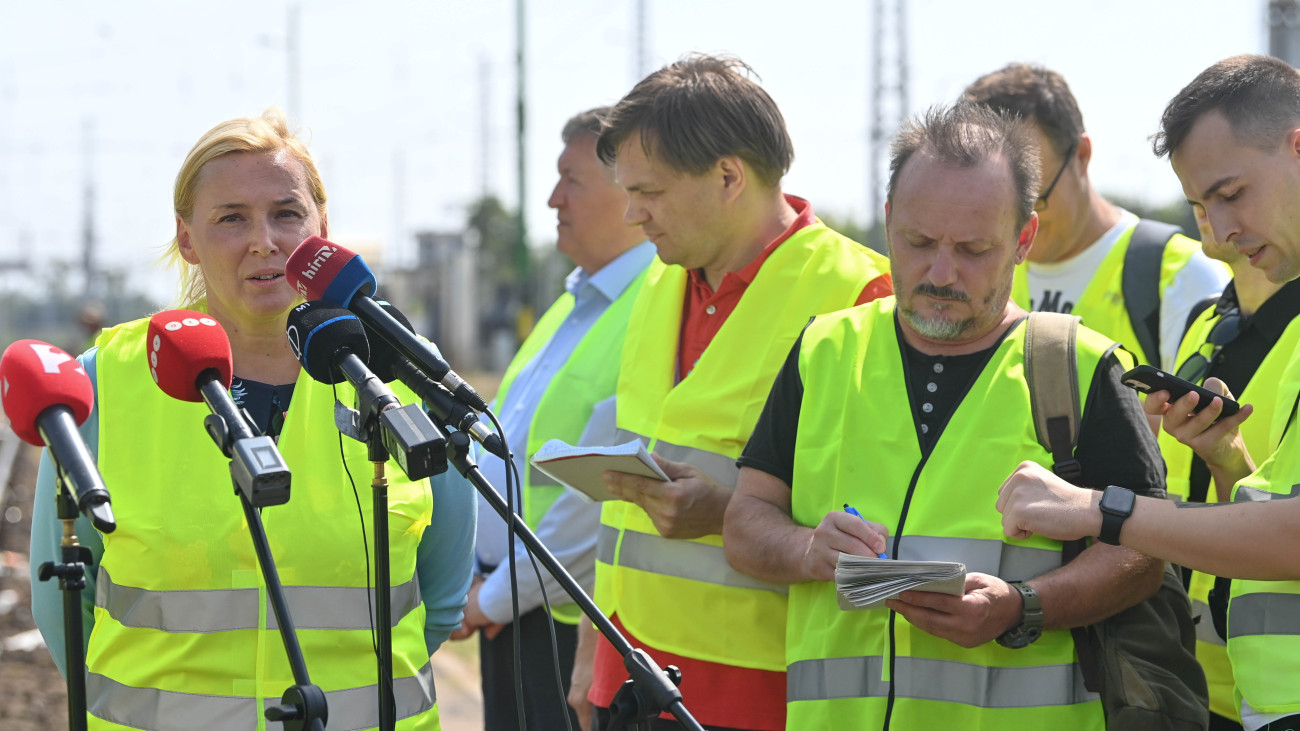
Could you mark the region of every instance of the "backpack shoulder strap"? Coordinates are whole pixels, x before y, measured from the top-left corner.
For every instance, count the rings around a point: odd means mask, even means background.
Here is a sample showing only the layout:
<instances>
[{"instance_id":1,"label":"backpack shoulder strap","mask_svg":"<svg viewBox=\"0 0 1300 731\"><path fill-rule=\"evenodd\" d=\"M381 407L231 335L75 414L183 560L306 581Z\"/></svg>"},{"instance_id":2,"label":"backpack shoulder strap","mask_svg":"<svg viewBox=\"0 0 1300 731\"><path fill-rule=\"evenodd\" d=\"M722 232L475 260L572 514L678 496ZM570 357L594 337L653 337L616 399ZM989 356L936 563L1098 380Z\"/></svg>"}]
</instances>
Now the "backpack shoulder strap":
<instances>
[{"instance_id":1,"label":"backpack shoulder strap","mask_svg":"<svg viewBox=\"0 0 1300 731\"><path fill-rule=\"evenodd\" d=\"M1054 463L1052 469L1057 475L1076 485L1082 477L1081 466L1074 457L1081 418L1075 336L1080 320L1077 316L1046 312L1034 312L1029 315L1026 333L1025 360L1026 379L1029 386L1036 437L1039 443L1052 454Z\"/></svg>"},{"instance_id":2,"label":"backpack shoulder strap","mask_svg":"<svg viewBox=\"0 0 1300 731\"><path fill-rule=\"evenodd\" d=\"M1137 345L1144 355L1146 363L1160 365L1160 324L1159 320L1161 296L1160 282L1163 257L1167 243L1174 235L1182 233L1181 227L1141 218L1133 230L1125 257L1122 278L1122 292L1132 327L1138 339Z\"/></svg>"},{"instance_id":3,"label":"backpack shoulder strap","mask_svg":"<svg viewBox=\"0 0 1300 731\"><path fill-rule=\"evenodd\" d=\"M1075 337L1080 317L1048 312L1035 312L1030 314L1026 332L1026 378L1030 392L1036 436L1039 443L1051 452L1053 459L1053 473L1077 485L1082 479L1081 465L1074 456L1081 419ZM1093 692L1101 692L1101 667L1089 641L1088 627L1072 627L1071 632L1086 688ZM1087 542L1081 539L1062 543L1062 564L1067 563L1082 552Z\"/></svg>"}]
</instances>

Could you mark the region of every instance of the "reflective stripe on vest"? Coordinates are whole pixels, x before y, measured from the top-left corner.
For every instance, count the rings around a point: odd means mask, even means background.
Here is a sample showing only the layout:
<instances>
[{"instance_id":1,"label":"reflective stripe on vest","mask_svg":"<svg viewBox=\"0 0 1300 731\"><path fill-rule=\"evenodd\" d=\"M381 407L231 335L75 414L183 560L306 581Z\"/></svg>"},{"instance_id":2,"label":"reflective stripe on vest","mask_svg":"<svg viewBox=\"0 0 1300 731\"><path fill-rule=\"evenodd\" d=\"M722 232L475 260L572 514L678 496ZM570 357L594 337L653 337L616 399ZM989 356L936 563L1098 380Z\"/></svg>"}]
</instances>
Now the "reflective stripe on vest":
<instances>
[{"instance_id":1,"label":"reflective stripe on vest","mask_svg":"<svg viewBox=\"0 0 1300 731\"><path fill-rule=\"evenodd\" d=\"M1253 635L1300 635L1300 595L1281 593L1253 593L1232 599L1228 632L1229 639Z\"/></svg>"},{"instance_id":2,"label":"reflective stripe on vest","mask_svg":"<svg viewBox=\"0 0 1300 731\"><path fill-rule=\"evenodd\" d=\"M1046 548L1008 544L999 539L977 539L935 536L904 535L899 542L899 549L896 557L901 560L932 561L949 561L954 556L959 556L969 572L987 573L1011 580L1030 579L1060 567L1061 561L1060 551Z\"/></svg>"},{"instance_id":3,"label":"reflective stripe on vest","mask_svg":"<svg viewBox=\"0 0 1300 731\"><path fill-rule=\"evenodd\" d=\"M193 694L127 686L97 673L86 673L87 698L93 699L88 710L96 718L125 726L146 729L202 728L208 731L248 731L251 721L260 715L255 698ZM356 730L374 727L378 719L377 688L372 685L325 692L330 729ZM414 676L395 679L393 688L397 721L431 711L437 703L431 664L425 664ZM266 698L262 710L279 704L280 700Z\"/></svg>"},{"instance_id":4,"label":"reflective stripe on vest","mask_svg":"<svg viewBox=\"0 0 1300 731\"><path fill-rule=\"evenodd\" d=\"M967 663L924 658L896 657L894 675L897 679L894 698L951 702L983 708L1030 708L1085 703L1098 697L1086 690L1078 664L985 668ZM816 701L850 698L883 698L888 695L890 683L883 679L885 658L877 656L803 660L790 665L787 671L787 702Z\"/></svg>"},{"instance_id":5,"label":"reflective stripe on vest","mask_svg":"<svg viewBox=\"0 0 1300 731\"><path fill-rule=\"evenodd\" d=\"M654 446L654 452L672 461L688 463L705 473L725 487L734 488L738 480L739 469L736 464L735 458L703 449L675 444L661 439ZM647 445L651 445L651 437L626 429L617 429L616 434L616 442L621 444L636 439Z\"/></svg>"},{"instance_id":6,"label":"reflective stripe on vest","mask_svg":"<svg viewBox=\"0 0 1300 731\"><path fill-rule=\"evenodd\" d=\"M622 544L623 559L619 564L627 568L715 585L767 591L783 595L788 594L788 587L764 582L734 570L728 564L722 547L700 543L664 538L656 534L648 534L630 530L623 533Z\"/></svg>"},{"instance_id":7,"label":"reflective stripe on vest","mask_svg":"<svg viewBox=\"0 0 1300 731\"><path fill-rule=\"evenodd\" d=\"M610 526L602 524L598 529L596 561L611 565L614 561L617 544L620 531Z\"/></svg>"},{"instance_id":8,"label":"reflective stripe on vest","mask_svg":"<svg viewBox=\"0 0 1300 731\"><path fill-rule=\"evenodd\" d=\"M852 306L868 284L889 270L887 259L817 223L801 229L775 249L757 273L738 304L685 378L676 380L676 358L688 272L655 259L630 318L638 326L629 333L624 349L618 389L617 424L623 441L636 434L657 454L693 465L723 485L734 486L738 472L734 462L748 440L782 362L810 316ZM733 571L723 559L720 534L689 540L659 539L652 521L641 508L623 501L608 501L602 507L602 522L615 536L599 536L595 598L606 614L616 613L628 631L651 648L725 665L776 671L784 669L784 621L786 593Z\"/></svg>"},{"instance_id":9,"label":"reflective stripe on vest","mask_svg":"<svg viewBox=\"0 0 1300 731\"><path fill-rule=\"evenodd\" d=\"M105 609L123 626L154 629L169 632L215 632L259 628L259 589L154 591L115 584L106 570L100 567L96 584L96 605ZM371 630L374 611L374 591L359 587L329 587L285 586L283 591L295 629ZM417 577L391 588L392 627L421 604ZM278 619L273 611L268 611L265 621L266 630L279 630Z\"/></svg>"},{"instance_id":10,"label":"reflective stripe on vest","mask_svg":"<svg viewBox=\"0 0 1300 731\"><path fill-rule=\"evenodd\" d=\"M1006 333L957 404L928 457L922 449L907 380L910 362L897 335L895 301L890 299L816 318L805 330L797 364L804 388L794 451L790 509L795 523L810 528L847 503L890 530L890 555L905 560L944 560L965 563L967 571L995 575L1007 581L1032 579L1061 567L1060 542L1037 536L1018 541L1004 537L995 499L999 485L1023 460L1051 465L1052 457L1035 439L1029 387L1025 380L1025 325L1019 322ZM893 728L931 728L942 719L952 728L975 728L1017 724L1030 728L1101 728L1105 719L1095 695L1085 693L1069 632L1045 631L1039 641L1019 650L1007 650L991 642L968 649L928 633L890 611L842 611L832 582L813 581L791 585L786 640L792 694L787 717L788 728L824 728L845 714L854 714L862 728L879 728L888 714ZM1079 327L1074 347L1080 394L1087 394L1111 340ZM892 675L857 658L840 667L845 651L888 658L893 647ZM833 675L855 675L856 681L842 684ZM844 435L865 435L846 448ZM884 701L893 682L893 706Z\"/></svg>"}]
</instances>

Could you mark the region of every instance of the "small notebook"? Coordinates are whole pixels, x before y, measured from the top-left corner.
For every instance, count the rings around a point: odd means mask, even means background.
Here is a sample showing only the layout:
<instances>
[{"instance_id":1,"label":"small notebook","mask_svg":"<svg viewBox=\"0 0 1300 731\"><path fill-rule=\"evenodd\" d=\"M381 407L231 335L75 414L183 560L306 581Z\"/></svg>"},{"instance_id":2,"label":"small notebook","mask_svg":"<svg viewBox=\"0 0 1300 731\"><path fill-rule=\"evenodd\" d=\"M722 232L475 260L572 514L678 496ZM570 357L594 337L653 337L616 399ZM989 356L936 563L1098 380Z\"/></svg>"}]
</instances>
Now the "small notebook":
<instances>
[{"instance_id":1,"label":"small notebook","mask_svg":"<svg viewBox=\"0 0 1300 731\"><path fill-rule=\"evenodd\" d=\"M913 561L893 560L859 556L841 553L837 562L835 577L839 607L844 610L885 608L884 601L908 590L929 591L961 596L964 590L966 569L964 564L944 561Z\"/></svg>"},{"instance_id":2,"label":"small notebook","mask_svg":"<svg viewBox=\"0 0 1300 731\"><path fill-rule=\"evenodd\" d=\"M602 474L608 470L628 473L667 482L668 478L638 439L616 446L572 446L560 440L549 440L533 456L530 461L537 469L564 485L578 491L593 501L604 501L618 499L606 489Z\"/></svg>"}]
</instances>

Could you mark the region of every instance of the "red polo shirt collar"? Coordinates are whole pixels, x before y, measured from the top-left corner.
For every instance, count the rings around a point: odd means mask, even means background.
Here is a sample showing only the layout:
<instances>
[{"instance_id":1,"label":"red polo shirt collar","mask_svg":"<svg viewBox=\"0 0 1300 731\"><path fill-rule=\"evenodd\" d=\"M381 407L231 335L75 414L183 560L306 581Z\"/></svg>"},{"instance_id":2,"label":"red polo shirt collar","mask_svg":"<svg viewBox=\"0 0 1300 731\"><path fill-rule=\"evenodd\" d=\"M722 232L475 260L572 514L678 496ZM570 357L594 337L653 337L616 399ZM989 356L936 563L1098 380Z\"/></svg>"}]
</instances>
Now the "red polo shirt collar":
<instances>
[{"instance_id":1,"label":"red polo shirt collar","mask_svg":"<svg viewBox=\"0 0 1300 731\"><path fill-rule=\"evenodd\" d=\"M739 271L726 273L716 291L709 286L702 269L691 270L682 314L677 367L677 382L686 376L738 304L746 289L752 282L761 268L775 250L798 231L815 222L816 218L809 201L790 195L785 195L785 199L797 213L796 219L752 260Z\"/></svg>"}]
</instances>

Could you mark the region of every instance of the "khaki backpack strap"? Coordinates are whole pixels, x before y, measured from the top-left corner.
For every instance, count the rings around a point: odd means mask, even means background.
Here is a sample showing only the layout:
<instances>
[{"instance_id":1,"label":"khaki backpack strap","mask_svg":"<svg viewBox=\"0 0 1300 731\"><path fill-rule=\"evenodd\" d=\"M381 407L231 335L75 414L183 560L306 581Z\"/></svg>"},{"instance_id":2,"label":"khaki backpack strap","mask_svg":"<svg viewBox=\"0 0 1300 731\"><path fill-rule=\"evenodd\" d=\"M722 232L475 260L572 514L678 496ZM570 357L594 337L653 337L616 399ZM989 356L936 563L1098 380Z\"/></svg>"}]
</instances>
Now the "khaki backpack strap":
<instances>
[{"instance_id":1,"label":"khaki backpack strap","mask_svg":"<svg viewBox=\"0 0 1300 731\"><path fill-rule=\"evenodd\" d=\"M1053 455L1053 471L1067 481L1077 484L1082 476L1080 465L1074 457L1081 418L1075 336L1080 319L1076 316L1047 312L1032 312L1028 317L1025 354L1026 381L1029 385L1036 437L1039 443Z\"/></svg>"},{"instance_id":2,"label":"khaki backpack strap","mask_svg":"<svg viewBox=\"0 0 1300 731\"><path fill-rule=\"evenodd\" d=\"M1027 323L1025 356L1026 378L1030 392L1037 441L1053 455L1053 473L1077 485L1082 479L1081 464L1073 457L1081 420L1075 337L1080 318L1059 313L1032 312ZM1086 689L1092 692L1101 692L1101 668L1088 636L1088 627L1074 627L1071 631ZM1081 539L1062 543L1062 563L1069 563L1086 548L1086 541Z\"/></svg>"}]
</instances>

